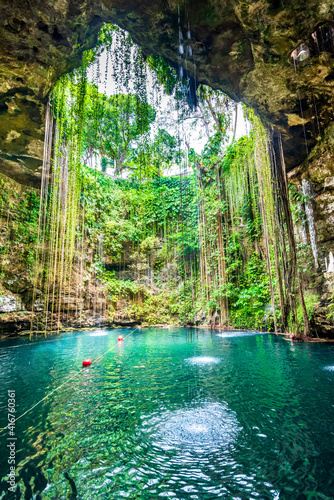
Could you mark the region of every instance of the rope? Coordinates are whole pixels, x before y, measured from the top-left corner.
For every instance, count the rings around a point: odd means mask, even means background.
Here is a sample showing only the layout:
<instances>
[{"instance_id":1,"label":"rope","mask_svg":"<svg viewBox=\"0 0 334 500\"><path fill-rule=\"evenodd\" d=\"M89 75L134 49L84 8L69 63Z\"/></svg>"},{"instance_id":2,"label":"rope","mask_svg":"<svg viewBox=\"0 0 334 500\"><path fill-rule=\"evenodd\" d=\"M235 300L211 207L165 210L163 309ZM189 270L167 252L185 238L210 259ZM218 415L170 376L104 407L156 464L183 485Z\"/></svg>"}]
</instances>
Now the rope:
<instances>
[{"instance_id":1,"label":"rope","mask_svg":"<svg viewBox=\"0 0 334 500\"><path fill-rule=\"evenodd\" d=\"M65 385L71 380L75 379L76 377L82 373L82 369L73 375L67 378L63 383L53 390L39 401L27 410L21 415L15 419L15 421L10 424L12 426L16 424L16 422L22 418L41 403L49 397L54 393L60 389ZM99 362L105 356L117 346L119 344L116 344L109 349L104 353L96 358L94 362L95 363ZM124 337L124 339L129 337L132 334L139 328L137 327ZM0 435L9 427L9 423L6 427L2 428L0 428Z\"/></svg>"}]
</instances>

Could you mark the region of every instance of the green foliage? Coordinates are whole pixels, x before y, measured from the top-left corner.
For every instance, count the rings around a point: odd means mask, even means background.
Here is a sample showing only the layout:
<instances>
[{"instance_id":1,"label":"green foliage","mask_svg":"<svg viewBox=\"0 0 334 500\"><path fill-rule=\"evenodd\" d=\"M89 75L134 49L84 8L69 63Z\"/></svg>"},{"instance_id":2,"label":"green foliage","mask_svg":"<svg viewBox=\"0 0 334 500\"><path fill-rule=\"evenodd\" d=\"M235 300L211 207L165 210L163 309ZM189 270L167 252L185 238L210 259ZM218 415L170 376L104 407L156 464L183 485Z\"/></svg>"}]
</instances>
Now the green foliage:
<instances>
[{"instance_id":1,"label":"green foliage","mask_svg":"<svg viewBox=\"0 0 334 500\"><path fill-rule=\"evenodd\" d=\"M104 250L109 254L119 255L118 251L125 241L142 245L146 242L156 242L156 236L151 233L155 231L162 232L167 222L174 227L179 226L179 231L169 236L176 236L176 241L180 242L182 230L182 216L187 227L195 226L187 233L187 240L190 247L198 248L196 222L197 224L197 186L194 178L190 177L181 180L177 177L161 178L147 181L141 184L126 180L115 181L86 167L83 171L83 183L85 187L83 192L82 201L85 205L86 226L91 235L103 232L104 236Z\"/></svg>"},{"instance_id":2,"label":"green foliage","mask_svg":"<svg viewBox=\"0 0 334 500\"><path fill-rule=\"evenodd\" d=\"M27 284L31 278L35 264L35 249L37 241L39 213L39 195L38 191L34 189L24 188L8 178L4 177L0 179L0 287L4 279L5 284L18 274L25 277Z\"/></svg>"},{"instance_id":3,"label":"green foliage","mask_svg":"<svg viewBox=\"0 0 334 500\"><path fill-rule=\"evenodd\" d=\"M46 306L52 295L54 311L55 297L70 294L73 267L82 280L107 298L112 315L117 313L117 303L127 304L124 312L131 318L146 324L169 323L194 323L199 318L240 328L271 327L272 317L270 301L278 302L277 282L279 274L272 263L282 265L283 260L277 249L274 195L269 159L266 130L252 111L246 112L252 126L251 135L231 142L232 102L223 93L200 85L194 100L187 81L178 78L174 69L161 57L149 56L146 61L125 32L112 25L105 25L101 31L97 48L83 53L83 66L73 74L64 75L54 89L51 98L51 108L56 122L50 180L45 172L41 203L45 216L39 217L40 200L35 191L28 191L25 197L6 191L0 178L0 205L3 219L9 219L2 227L7 238L1 238L2 269L11 250L10 245L21 246L25 261L36 268L35 290L43 290ZM203 125L208 137L202 154L182 151L182 141L163 128L152 130L159 103L153 108L148 102L146 84L147 67L154 70L166 93L175 95L178 120L191 119ZM93 84L88 82L87 69L103 51L115 47L111 59L115 81L116 95L108 96L99 92L100 75L98 64ZM303 220L303 205L308 201L297 188L290 188L290 197L295 220ZM299 248L299 268L304 270L304 283L316 280L306 269L309 247ZM190 164L195 175L164 176L171 168L183 170ZM311 319L317 296L309 293L306 300L308 313ZM185 105L187 100L200 103L195 119ZM300 306L297 312L297 326L303 322ZM113 179L105 174L109 166L113 171ZM74 293L82 293L84 287L81 282ZM102 165L102 173L90 168ZM242 43L237 50L242 57Z\"/></svg>"},{"instance_id":4,"label":"green foliage","mask_svg":"<svg viewBox=\"0 0 334 500\"><path fill-rule=\"evenodd\" d=\"M243 272L240 277L238 289L230 289L229 294L231 301L231 318L237 328L261 328L264 324L264 316L268 305L270 301L269 281L264 263L259 254L254 252L245 267Z\"/></svg>"},{"instance_id":5,"label":"green foliage","mask_svg":"<svg viewBox=\"0 0 334 500\"><path fill-rule=\"evenodd\" d=\"M309 197L303 193L301 189L298 189L298 187L292 184L289 187L289 191L290 205L292 216L295 223L301 224L305 225L306 221L306 216L305 209L304 205L309 201Z\"/></svg>"},{"instance_id":6,"label":"green foliage","mask_svg":"<svg viewBox=\"0 0 334 500\"><path fill-rule=\"evenodd\" d=\"M328 307L328 311L329 311L327 315L327 319L332 322L333 325L334 321L334 295L332 295L330 299L330 302Z\"/></svg>"},{"instance_id":7,"label":"green foliage","mask_svg":"<svg viewBox=\"0 0 334 500\"><path fill-rule=\"evenodd\" d=\"M159 56L152 55L147 58L148 64L150 68L154 70L157 76L159 84L163 85L165 91L168 95L172 94L176 86L177 82L177 75L175 70L168 64L164 58Z\"/></svg>"},{"instance_id":8,"label":"green foliage","mask_svg":"<svg viewBox=\"0 0 334 500\"><path fill-rule=\"evenodd\" d=\"M159 129L158 132L153 139L147 138L145 148L138 148L133 151L132 160L128 165L128 168L133 171L137 171L136 178L145 177L149 177L153 178L162 176L165 173L172 167L180 162L183 155L180 149L180 141L163 129Z\"/></svg>"},{"instance_id":9,"label":"green foliage","mask_svg":"<svg viewBox=\"0 0 334 500\"><path fill-rule=\"evenodd\" d=\"M133 303L130 309L130 313L134 317L136 321L140 322L144 325L171 324L178 324L180 315L180 305L175 296L168 291L163 291L156 295L155 295L148 292L144 297L143 303Z\"/></svg>"},{"instance_id":10,"label":"green foliage","mask_svg":"<svg viewBox=\"0 0 334 500\"><path fill-rule=\"evenodd\" d=\"M98 39L95 47L91 49L84 51L83 61L83 65L88 66L97 60L102 53L107 50L110 50L113 42L116 36L123 32L117 25L104 23L101 28L99 32ZM130 43L130 39L128 39L128 43Z\"/></svg>"},{"instance_id":11,"label":"green foliage","mask_svg":"<svg viewBox=\"0 0 334 500\"><path fill-rule=\"evenodd\" d=\"M119 296L128 297L137 294L145 289L132 281L128 280L120 280L115 278L115 271L105 271L101 270L98 277L101 281L106 287L109 295L108 298L113 302L117 302Z\"/></svg>"},{"instance_id":12,"label":"green foliage","mask_svg":"<svg viewBox=\"0 0 334 500\"><path fill-rule=\"evenodd\" d=\"M37 236L39 213L39 205L40 203L39 194L35 189L25 191L17 190L9 183L0 178L0 209L2 217L6 220L3 230L6 232L6 236L0 249L0 253L7 254L10 250L13 250L13 246L20 246L22 255L23 256L30 252L30 244L36 244Z\"/></svg>"},{"instance_id":13,"label":"green foliage","mask_svg":"<svg viewBox=\"0 0 334 500\"><path fill-rule=\"evenodd\" d=\"M310 321L312 321L314 316L315 308L318 305L319 301L319 296L315 294L310 291L309 291L304 294L304 298L307 311L307 314ZM297 309L297 331L300 330L302 331L304 323L303 316L303 311L301 305L299 305Z\"/></svg>"},{"instance_id":14,"label":"green foliage","mask_svg":"<svg viewBox=\"0 0 334 500\"><path fill-rule=\"evenodd\" d=\"M139 138L148 132L150 125L155 119L155 110L146 102L140 99L139 95L131 94L120 94L109 96L99 93L96 85L86 83L83 91L81 83L75 83L69 78L67 84L69 95L79 96L83 99L82 122L82 142L84 161L94 164L98 154L102 159L104 166L111 164L115 169L115 176L119 175L125 168L138 170L138 165L134 165L134 159L137 153L138 146L137 142ZM66 105L62 110L63 128L68 136L73 134L76 125L73 121L73 115ZM60 109L62 105L56 93L53 103L56 109ZM63 99L63 94L59 97Z\"/></svg>"}]
</instances>

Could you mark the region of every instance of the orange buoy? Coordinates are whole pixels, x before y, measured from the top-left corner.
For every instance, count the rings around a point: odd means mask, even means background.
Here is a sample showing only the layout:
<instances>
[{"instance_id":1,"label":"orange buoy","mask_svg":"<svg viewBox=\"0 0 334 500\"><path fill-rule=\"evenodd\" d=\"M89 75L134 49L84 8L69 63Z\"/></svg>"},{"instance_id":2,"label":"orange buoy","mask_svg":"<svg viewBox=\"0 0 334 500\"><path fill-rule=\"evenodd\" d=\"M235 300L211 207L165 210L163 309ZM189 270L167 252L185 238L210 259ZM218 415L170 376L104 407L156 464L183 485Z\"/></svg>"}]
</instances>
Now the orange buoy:
<instances>
[{"instance_id":1,"label":"orange buoy","mask_svg":"<svg viewBox=\"0 0 334 500\"><path fill-rule=\"evenodd\" d=\"M91 360L89 359L87 359L83 361L82 364L83 367L90 366L91 364Z\"/></svg>"},{"instance_id":2,"label":"orange buoy","mask_svg":"<svg viewBox=\"0 0 334 500\"><path fill-rule=\"evenodd\" d=\"M123 341L123 336L121 335L118 336L118 341Z\"/></svg>"}]
</instances>

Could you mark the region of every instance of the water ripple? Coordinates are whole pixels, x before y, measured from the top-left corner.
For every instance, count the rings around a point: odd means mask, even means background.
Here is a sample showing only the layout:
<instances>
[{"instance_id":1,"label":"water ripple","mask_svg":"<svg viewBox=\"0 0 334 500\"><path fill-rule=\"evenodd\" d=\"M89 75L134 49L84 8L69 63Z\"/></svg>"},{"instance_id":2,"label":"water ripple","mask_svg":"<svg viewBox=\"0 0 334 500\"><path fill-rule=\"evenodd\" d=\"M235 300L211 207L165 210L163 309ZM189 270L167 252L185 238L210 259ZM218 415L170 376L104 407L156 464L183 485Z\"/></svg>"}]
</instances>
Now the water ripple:
<instances>
[{"instance_id":1,"label":"water ripple","mask_svg":"<svg viewBox=\"0 0 334 500\"><path fill-rule=\"evenodd\" d=\"M234 442L238 433L241 429L234 412L230 410L226 404L214 403L203 403L199 406L194 408L186 409L182 408L174 411L167 411L159 415L148 419L144 422L143 427L149 434L154 446L166 450L174 449L204 455L206 452L211 454L218 451Z\"/></svg>"},{"instance_id":2,"label":"water ripple","mask_svg":"<svg viewBox=\"0 0 334 500\"><path fill-rule=\"evenodd\" d=\"M162 498L215 500L219 499L268 500L307 498L332 499L333 483L334 443L331 431L334 417L332 373L334 373L333 348L327 345L303 344L292 346L278 337L247 332L221 332L222 339L211 333L176 329L170 330L149 329L130 335L117 351L117 332L99 329L60 336L56 340L38 341L18 349L11 348L22 345L22 338L2 345L0 361L0 427L7 424L8 390L15 389L17 405L21 413L32 406L32 411L17 422L16 431L21 446L17 449L17 485L21 498L40 498L47 500L72 498L73 489L68 478L74 481L79 500L137 498L148 500ZM7 498L8 458L4 452L0 457L0 469L3 473L0 483L0 499ZM88 354L94 359L111 347L114 341L116 347L88 372L81 370L82 359ZM36 402L62 383L75 366L80 370L79 376L34 408ZM6 450L6 432L0 444Z\"/></svg>"},{"instance_id":3,"label":"water ripple","mask_svg":"<svg viewBox=\"0 0 334 500\"><path fill-rule=\"evenodd\" d=\"M216 357L206 356L195 356L197 357L193 357L185 359L184 362L189 365L194 365L203 366L208 365L217 364L221 362L221 359Z\"/></svg>"},{"instance_id":4,"label":"water ripple","mask_svg":"<svg viewBox=\"0 0 334 500\"><path fill-rule=\"evenodd\" d=\"M109 332L105 331L98 331L96 332L90 333L89 336L92 337L96 337L105 336L109 334Z\"/></svg>"},{"instance_id":5,"label":"water ripple","mask_svg":"<svg viewBox=\"0 0 334 500\"><path fill-rule=\"evenodd\" d=\"M243 337L248 337L257 335L261 335L262 334L258 332L248 331L225 331L227 332L218 333L217 336L220 337L224 338Z\"/></svg>"}]
</instances>

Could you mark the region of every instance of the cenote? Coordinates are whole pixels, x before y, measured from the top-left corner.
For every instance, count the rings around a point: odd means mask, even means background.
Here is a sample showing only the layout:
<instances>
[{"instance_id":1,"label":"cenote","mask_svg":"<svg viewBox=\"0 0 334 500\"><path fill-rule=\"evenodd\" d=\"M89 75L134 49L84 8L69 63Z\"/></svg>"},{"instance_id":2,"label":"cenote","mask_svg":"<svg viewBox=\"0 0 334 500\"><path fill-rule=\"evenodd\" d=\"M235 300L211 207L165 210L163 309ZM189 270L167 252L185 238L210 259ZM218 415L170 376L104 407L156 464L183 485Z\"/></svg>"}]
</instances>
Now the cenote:
<instances>
[{"instance_id":1,"label":"cenote","mask_svg":"<svg viewBox=\"0 0 334 500\"><path fill-rule=\"evenodd\" d=\"M334 372L329 369L333 359L333 346L287 342L273 335L253 332L227 332L219 337L216 332L183 328L148 328L140 330L122 329L123 343L117 342L118 330L81 331L38 340L3 340L0 345L1 389L1 426L6 425L7 391L15 387L18 416L33 408L16 422L16 458L18 494L9 496L4 476L1 483L1 498L82 499L160 498L191 499L280 499L333 499L334 439L332 425L334 416L333 393ZM83 369L80 362L88 355L92 358L92 367ZM1 471L7 470L7 456L1 453ZM1 438L5 450L7 435L2 433ZM37 407L33 406L51 392Z\"/></svg>"},{"instance_id":2,"label":"cenote","mask_svg":"<svg viewBox=\"0 0 334 500\"><path fill-rule=\"evenodd\" d=\"M29 500L214 499L330 500L334 498L333 380L334 376L334 108L334 9L332 0L313 2L198 0L73 0L14 1L1 8L0 33L0 498Z\"/></svg>"}]
</instances>

